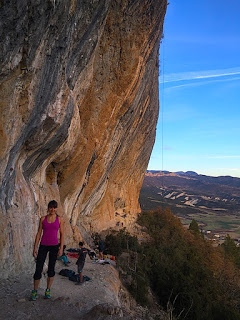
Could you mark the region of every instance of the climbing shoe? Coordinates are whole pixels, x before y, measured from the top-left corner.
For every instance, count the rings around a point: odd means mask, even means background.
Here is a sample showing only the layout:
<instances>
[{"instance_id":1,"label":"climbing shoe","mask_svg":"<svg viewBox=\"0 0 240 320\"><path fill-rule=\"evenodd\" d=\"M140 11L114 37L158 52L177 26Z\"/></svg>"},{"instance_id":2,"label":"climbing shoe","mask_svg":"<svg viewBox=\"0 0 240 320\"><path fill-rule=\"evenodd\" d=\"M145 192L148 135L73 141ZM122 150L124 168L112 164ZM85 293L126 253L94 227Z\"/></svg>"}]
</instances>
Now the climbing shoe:
<instances>
[{"instance_id":1,"label":"climbing shoe","mask_svg":"<svg viewBox=\"0 0 240 320\"><path fill-rule=\"evenodd\" d=\"M36 301L37 297L37 290L32 290L30 298L31 301Z\"/></svg>"},{"instance_id":2,"label":"climbing shoe","mask_svg":"<svg viewBox=\"0 0 240 320\"><path fill-rule=\"evenodd\" d=\"M50 299L51 298L50 289L46 289L45 294L45 299Z\"/></svg>"}]
</instances>

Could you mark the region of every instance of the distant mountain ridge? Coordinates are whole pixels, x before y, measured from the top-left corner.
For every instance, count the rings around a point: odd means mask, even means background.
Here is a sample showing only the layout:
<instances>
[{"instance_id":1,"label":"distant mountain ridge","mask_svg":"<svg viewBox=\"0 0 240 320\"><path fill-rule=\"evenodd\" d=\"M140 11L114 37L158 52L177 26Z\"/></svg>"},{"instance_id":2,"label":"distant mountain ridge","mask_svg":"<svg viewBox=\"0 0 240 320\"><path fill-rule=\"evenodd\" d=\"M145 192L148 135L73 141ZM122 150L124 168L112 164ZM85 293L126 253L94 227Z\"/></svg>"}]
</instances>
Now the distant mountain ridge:
<instances>
[{"instance_id":1,"label":"distant mountain ridge","mask_svg":"<svg viewBox=\"0 0 240 320\"><path fill-rule=\"evenodd\" d=\"M184 171L172 172L164 170L163 171L161 170L147 170L147 174L148 173L150 172L154 174L155 173L161 173L168 174L172 173L170 174L185 175L199 175L199 174L193 171L189 171L185 172Z\"/></svg>"},{"instance_id":2,"label":"distant mountain ridge","mask_svg":"<svg viewBox=\"0 0 240 320\"><path fill-rule=\"evenodd\" d=\"M189 171L185 172L181 171L177 172L163 171L148 170L145 175L145 177L151 176L152 177L165 177L163 178L170 177L186 177L190 178L195 179L200 182L209 184L210 183L223 185L233 187L240 188L240 178L229 176L222 176L216 177L204 175L199 174L193 171ZM164 179L167 183L167 179Z\"/></svg>"}]
</instances>

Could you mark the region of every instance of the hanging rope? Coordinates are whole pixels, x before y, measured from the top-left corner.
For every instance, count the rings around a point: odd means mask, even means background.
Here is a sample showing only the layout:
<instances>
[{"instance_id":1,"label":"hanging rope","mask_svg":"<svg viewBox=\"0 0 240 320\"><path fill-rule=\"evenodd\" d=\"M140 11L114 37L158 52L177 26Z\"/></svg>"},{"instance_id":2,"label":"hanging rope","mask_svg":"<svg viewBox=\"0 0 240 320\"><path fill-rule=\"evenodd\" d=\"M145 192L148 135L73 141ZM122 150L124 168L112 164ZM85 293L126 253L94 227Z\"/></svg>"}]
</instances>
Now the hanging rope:
<instances>
[{"instance_id":1,"label":"hanging rope","mask_svg":"<svg viewBox=\"0 0 240 320\"><path fill-rule=\"evenodd\" d=\"M160 59L160 65L162 65L162 88L160 91L160 114L161 134L161 179L161 186L162 206L162 210L163 212L163 207L164 193L163 195L164 187L164 176L163 172L164 168L164 88L165 90L164 85L165 85L164 80L165 72L164 68L165 64L165 45L164 36L162 36L161 44L162 50L162 59Z\"/></svg>"}]
</instances>

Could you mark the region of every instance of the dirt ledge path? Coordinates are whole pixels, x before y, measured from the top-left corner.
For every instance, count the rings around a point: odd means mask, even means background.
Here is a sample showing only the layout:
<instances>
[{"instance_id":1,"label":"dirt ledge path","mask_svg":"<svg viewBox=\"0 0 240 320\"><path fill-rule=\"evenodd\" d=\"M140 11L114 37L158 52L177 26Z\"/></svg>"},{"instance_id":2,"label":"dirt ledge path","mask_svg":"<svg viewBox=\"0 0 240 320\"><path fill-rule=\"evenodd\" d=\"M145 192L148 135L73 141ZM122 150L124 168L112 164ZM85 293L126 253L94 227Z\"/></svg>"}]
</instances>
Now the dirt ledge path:
<instances>
[{"instance_id":1,"label":"dirt ledge path","mask_svg":"<svg viewBox=\"0 0 240 320\"><path fill-rule=\"evenodd\" d=\"M83 285L77 285L66 277L59 275L59 270L67 268L77 272L76 259L69 258L71 264L66 268L61 261L57 261L56 266L56 273L51 292L52 296L50 300L43 299L46 287L47 277L42 277L38 292L38 299L35 301L29 301L30 294L33 286L33 273L25 274L14 279L0 280L0 319L7 320L76 320L122 320L151 320L156 319L161 320L165 320L169 319L164 312L157 308L157 311L149 310L138 305L123 286L119 278L119 274L113 261L104 265L94 262L87 256L86 262L82 273L92 279L83 283Z\"/></svg>"},{"instance_id":2,"label":"dirt ledge path","mask_svg":"<svg viewBox=\"0 0 240 320\"><path fill-rule=\"evenodd\" d=\"M30 294L32 289L32 275L30 274L10 280L0 280L0 319L8 320L43 319L59 320L80 319L88 320L124 319L128 320L133 319L141 319L141 313L145 311L138 307L138 315L134 312L129 311L131 308L127 291L123 288L120 281L118 272L115 267L115 262L111 261L111 264L105 264L93 263L88 256L82 273L92 279L86 282L82 285L77 285L66 277L61 276L58 274L61 269L66 268L61 261L57 261L55 279L51 290L52 298L49 300L44 299L47 278L43 276L38 291L38 299L35 301L29 301ZM77 272L76 259L69 258L71 263L67 268Z\"/></svg>"}]
</instances>

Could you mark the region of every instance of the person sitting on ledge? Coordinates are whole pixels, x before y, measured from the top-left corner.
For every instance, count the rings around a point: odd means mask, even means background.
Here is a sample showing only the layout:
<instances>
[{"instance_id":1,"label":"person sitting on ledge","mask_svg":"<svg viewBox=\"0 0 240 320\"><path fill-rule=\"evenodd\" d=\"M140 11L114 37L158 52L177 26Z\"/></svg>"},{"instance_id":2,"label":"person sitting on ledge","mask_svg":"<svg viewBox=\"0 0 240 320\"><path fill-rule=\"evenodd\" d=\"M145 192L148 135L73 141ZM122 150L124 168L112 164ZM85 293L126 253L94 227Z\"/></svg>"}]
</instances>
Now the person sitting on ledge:
<instances>
[{"instance_id":1,"label":"person sitting on ledge","mask_svg":"<svg viewBox=\"0 0 240 320\"><path fill-rule=\"evenodd\" d=\"M63 251L62 256L57 258L57 260L62 260L65 266L67 266L71 263L68 261L68 258L64 250L66 249L66 245L63 246Z\"/></svg>"},{"instance_id":2,"label":"person sitting on ledge","mask_svg":"<svg viewBox=\"0 0 240 320\"><path fill-rule=\"evenodd\" d=\"M97 245L99 252L99 260L103 260L103 256L104 246L103 242L99 237L97 240Z\"/></svg>"}]
</instances>

